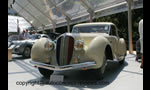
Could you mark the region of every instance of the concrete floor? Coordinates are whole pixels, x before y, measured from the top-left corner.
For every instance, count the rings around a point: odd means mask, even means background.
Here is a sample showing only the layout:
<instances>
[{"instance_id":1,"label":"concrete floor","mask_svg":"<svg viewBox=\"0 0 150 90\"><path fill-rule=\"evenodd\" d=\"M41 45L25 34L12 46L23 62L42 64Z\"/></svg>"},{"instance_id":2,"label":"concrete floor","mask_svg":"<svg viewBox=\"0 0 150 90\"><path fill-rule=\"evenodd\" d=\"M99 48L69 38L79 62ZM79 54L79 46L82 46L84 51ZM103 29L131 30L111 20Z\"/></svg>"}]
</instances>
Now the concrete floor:
<instances>
[{"instance_id":1,"label":"concrete floor","mask_svg":"<svg viewBox=\"0 0 150 90\"><path fill-rule=\"evenodd\" d=\"M53 84L55 83L49 84L49 79L44 78L38 71L36 68L35 68L29 63L30 59L23 59L22 56L14 55L13 56L13 60L9 62L8 63L8 90L143 90L143 69L140 69L140 62L136 62L135 59L136 54L128 54L126 57L125 64L120 66L117 61L109 62L104 75L104 79L100 80L97 80L94 76L94 74L89 72L75 71L55 72L54 73L54 74L59 75L65 75L64 82L69 82L68 84L64 83L55 85Z\"/></svg>"}]
</instances>

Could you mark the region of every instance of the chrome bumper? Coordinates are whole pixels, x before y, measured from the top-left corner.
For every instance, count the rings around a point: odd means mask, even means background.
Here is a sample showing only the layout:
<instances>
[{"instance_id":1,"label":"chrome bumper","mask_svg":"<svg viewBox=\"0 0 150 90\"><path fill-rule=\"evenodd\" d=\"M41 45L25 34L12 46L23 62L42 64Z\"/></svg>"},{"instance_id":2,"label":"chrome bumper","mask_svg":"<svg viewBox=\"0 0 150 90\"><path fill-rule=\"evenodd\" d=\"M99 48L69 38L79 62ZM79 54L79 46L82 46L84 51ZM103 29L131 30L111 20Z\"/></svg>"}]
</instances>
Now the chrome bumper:
<instances>
[{"instance_id":1,"label":"chrome bumper","mask_svg":"<svg viewBox=\"0 0 150 90\"><path fill-rule=\"evenodd\" d=\"M38 62L36 62L32 60L31 59L30 63L36 65L38 67L39 67L51 70L55 71L59 71L72 70L78 69L85 68L93 66L97 65L96 64L96 62L88 62L76 64L66 65L62 66L58 66L46 64Z\"/></svg>"}]
</instances>

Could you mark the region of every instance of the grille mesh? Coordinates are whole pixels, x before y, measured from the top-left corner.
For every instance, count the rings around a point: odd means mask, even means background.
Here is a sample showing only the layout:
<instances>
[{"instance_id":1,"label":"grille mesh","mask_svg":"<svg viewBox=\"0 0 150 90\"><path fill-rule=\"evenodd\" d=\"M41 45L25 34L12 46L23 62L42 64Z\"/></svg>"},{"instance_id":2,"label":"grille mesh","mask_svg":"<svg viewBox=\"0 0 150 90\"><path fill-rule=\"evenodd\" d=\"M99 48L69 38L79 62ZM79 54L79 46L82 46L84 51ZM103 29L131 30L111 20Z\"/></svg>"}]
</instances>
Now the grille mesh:
<instances>
[{"instance_id":1,"label":"grille mesh","mask_svg":"<svg viewBox=\"0 0 150 90\"><path fill-rule=\"evenodd\" d=\"M64 35L64 36L59 37L57 41L56 50L56 56L57 64L61 66L63 65L67 65L70 64L72 58L74 46L74 38L71 36Z\"/></svg>"}]
</instances>

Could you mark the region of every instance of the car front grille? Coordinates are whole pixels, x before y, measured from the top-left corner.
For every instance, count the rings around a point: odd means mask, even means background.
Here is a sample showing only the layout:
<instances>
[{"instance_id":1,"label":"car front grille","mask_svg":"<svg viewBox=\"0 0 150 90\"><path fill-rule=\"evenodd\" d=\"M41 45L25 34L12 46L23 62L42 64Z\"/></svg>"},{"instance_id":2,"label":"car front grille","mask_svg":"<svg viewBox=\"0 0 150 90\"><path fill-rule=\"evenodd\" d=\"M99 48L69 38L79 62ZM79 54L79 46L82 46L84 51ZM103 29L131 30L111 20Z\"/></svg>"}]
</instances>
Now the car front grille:
<instances>
[{"instance_id":1,"label":"car front grille","mask_svg":"<svg viewBox=\"0 0 150 90\"><path fill-rule=\"evenodd\" d=\"M65 35L62 36L58 38L56 46L56 56L57 64L61 66L63 65L67 65L70 64L72 58L74 46L74 38L71 36L69 36L65 34Z\"/></svg>"}]
</instances>

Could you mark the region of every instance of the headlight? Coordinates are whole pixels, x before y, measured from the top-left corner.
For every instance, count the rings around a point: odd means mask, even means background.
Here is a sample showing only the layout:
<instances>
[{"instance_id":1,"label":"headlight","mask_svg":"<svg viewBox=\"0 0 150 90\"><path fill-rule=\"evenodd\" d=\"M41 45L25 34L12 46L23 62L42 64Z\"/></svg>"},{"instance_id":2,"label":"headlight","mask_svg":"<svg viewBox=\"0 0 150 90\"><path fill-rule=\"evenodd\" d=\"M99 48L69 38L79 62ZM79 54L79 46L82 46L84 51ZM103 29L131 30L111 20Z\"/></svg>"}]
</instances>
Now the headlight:
<instances>
[{"instance_id":1,"label":"headlight","mask_svg":"<svg viewBox=\"0 0 150 90\"><path fill-rule=\"evenodd\" d=\"M18 48L22 45L18 45L14 48Z\"/></svg>"},{"instance_id":2,"label":"headlight","mask_svg":"<svg viewBox=\"0 0 150 90\"><path fill-rule=\"evenodd\" d=\"M75 43L75 50L82 50L84 47L84 42L80 40L77 40Z\"/></svg>"},{"instance_id":3,"label":"headlight","mask_svg":"<svg viewBox=\"0 0 150 90\"><path fill-rule=\"evenodd\" d=\"M45 45L46 50L49 50L50 51L54 49L54 42L50 41L47 41Z\"/></svg>"}]
</instances>

